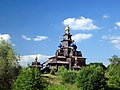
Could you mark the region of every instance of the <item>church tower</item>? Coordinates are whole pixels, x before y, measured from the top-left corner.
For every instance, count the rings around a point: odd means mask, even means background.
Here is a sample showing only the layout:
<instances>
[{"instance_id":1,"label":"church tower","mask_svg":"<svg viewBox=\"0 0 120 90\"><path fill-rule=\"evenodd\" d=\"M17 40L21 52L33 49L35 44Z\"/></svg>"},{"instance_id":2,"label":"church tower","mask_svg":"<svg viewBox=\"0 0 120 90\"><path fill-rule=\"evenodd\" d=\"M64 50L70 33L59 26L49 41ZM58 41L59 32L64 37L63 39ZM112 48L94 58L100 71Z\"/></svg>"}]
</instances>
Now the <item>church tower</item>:
<instances>
[{"instance_id":1,"label":"church tower","mask_svg":"<svg viewBox=\"0 0 120 90\"><path fill-rule=\"evenodd\" d=\"M65 28L65 35L64 33L63 38L61 42L60 43L59 48L60 49L56 50L55 56L54 56L50 58L49 59L49 60L44 63L43 64L44 67L48 67L49 69L49 70L53 68L57 71L59 66L64 66L68 69L73 69L78 70L83 66L86 64L86 58L83 57L81 51L77 51L77 47L74 43L74 40L72 40L72 35L70 33L70 27L67 25Z\"/></svg>"}]
</instances>

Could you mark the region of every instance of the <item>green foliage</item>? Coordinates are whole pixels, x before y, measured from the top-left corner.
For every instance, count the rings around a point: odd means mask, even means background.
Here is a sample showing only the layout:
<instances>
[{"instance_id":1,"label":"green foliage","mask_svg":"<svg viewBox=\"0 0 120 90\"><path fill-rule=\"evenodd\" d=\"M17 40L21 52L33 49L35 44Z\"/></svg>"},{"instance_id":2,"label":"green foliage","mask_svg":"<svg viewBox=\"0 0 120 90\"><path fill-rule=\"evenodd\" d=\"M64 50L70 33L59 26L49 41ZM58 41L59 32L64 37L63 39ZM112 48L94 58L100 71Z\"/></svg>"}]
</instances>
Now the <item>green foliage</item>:
<instances>
[{"instance_id":1,"label":"green foliage","mask_svg":"<svg viewBox=\"0 0 120 90\"><path fill-rule=\"evenodd\" d=\"M49 85L47 89L48 90L67 90L67 88L63 85Z\"/></svg>"},{"instance_id":2,"label":"green foliage","mask_svg":"<svg viewBox=\"0 0 120 90\"><path fill-rule=\"evenodd\" d=\"M12 45L4 41L0 41L0 90L10 90L11 88L11 86L13 82L16 78L19 73L20 66L19 65L18 61L16 57L16 55L12 46Z\"/></svg>"},{"instance_id":3,"label":"green foliage","mask_svg":"<svg viewBox=\"0 0 120 90\"><path fill-rule=\"evenodd\" d=\"M65 70L61 76L62 77L62 81L66 83L71 83L71 84L75 83L77 75L77 73L75 71Z\"/></svg>"},{"instance_id":4,"label":"green foliage","mask_svg":"<svg viewBox=\"0 0 120 90\"><path fill-rule=\"evenodd\" d=\"M50 72L51 75L55 75L55 70L52 68Z\"/></svg>"},{"instance_id":5,"label":"green foliage","mask_svg":"<svg viewBox=\"0 0 120 90\"><path fill-rule=\"evenodd\" d=\"M105 89L108 90L120 90L120 87L113 85L107 85L109 86Z\"/></svg>"},{"instance_id":6,"label":"green foliage","mask_svg":"<svg viewBox=\"0 0 120 90\"><path fill-rule=\"evenodd\" d=\"M82 68L80 68L82 69L78 72L76 82L77 86L81 89L79 90L104 90L106 86L106 80L104 75L104 71L103 68L100 67L102 66L90 65Z\"/></svg>"},{"instance_id":7,"label":"green foliage","mask_svg":"<svg viewBox=\"0 0 120 90\"><path fill-rule=\"evenodd\" d=\"M112 63L108 66L107 70L108 76L109 74L109 79L108 83L115 86L119 86L120 88L120 58L116 55L113 56L108 60Z\"/></svg>"},{"instance_id":8,"label":"green foliage","mask_svg":"<svg viewBox=\"0 0 120 90\"><path fill-rule=\"evenodd\" d=\"M21 71L21 72L14 83L13 88L13 90L42 90L46 87L46 83L44 79L43 81L43 77L42 79L40 72L37 68L23 68Z\"/></svg>"},{"instance_id":9,"label":"green foliage","mask_svg":"<svg viewBox=\"0 0 120 90\"><path fill-rule=\"evenodd\" d=\"M59 66L58 69L58 74L62 74L63 72L67 70L64 66Z\"/></svg>"},{"instance_id":10,"label":"green foliage","mask_svg":"<svg viewBox=\"0 0 120 90\"><path fill-rule=\"evenodd\" d=\"M47 89L48 90L79 90L75 84L63 84L65 85L61 84L63 85L59 84L61 85L49 85Z\"/></svg>"},{"instance_id":11,"label":"green foliage","mask_svg":"<svg viewBox=\"0 0 120 90\"><path fill-rule=\"evenodd\" d=\"M77 74L75 71L67 70L64 66L60 66L62 67L59 67L58 71L60 75L63 82L64 83L71 83L71 84L75 83Z\"/></svg>"},{"instance_id":12,"label":"green foliage","mask_svg":"<svg viewBox=\"0 0 120 90\"><path fill-rule=\"evenodd\" d=\"M101 66L99 67L103 68L103 70L106 70L107 69L105 65L102 64L104 63L99 63L95 62L97 63L92 63L88 64L88 66L93 65L97 67L97 66Z\"/></svg>"}]
</instances>

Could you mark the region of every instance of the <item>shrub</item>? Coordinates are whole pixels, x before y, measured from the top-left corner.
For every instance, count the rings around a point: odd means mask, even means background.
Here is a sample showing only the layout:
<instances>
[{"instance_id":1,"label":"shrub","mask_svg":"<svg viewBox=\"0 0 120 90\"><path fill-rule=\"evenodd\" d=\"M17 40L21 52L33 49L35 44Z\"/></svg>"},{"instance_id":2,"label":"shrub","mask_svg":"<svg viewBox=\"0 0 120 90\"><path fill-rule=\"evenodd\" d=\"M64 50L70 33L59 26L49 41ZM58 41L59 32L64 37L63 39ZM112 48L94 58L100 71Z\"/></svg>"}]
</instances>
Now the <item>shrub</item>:
<instances>
[{"instance_id":1,"label":"shrub","mask_svg":"<svg viewBox=\"0 0 120 90\"><path fill-rule=\"evenodd\" d=\"M77 75L77 73L75 71L68 70L64 71L64 72L62 76L62 80L63 82L72 84L75 83Z\"/></svg>"},{"instance_id":2,"label":"shrub","mask_svg":"<svg viewBox=\"0 0 120 90\"><path fill-rule=\"evenodd\" d=\"M60 74L60 75L66 70L68 70L63 66L59 66L58 69L58 74Z\"/></svg>"},{"instance_id":3,"label":"shrub","mask_svg":"<svg viewBox=\"0 0 120 90\"><path fill-rule=\"evenodd\" d=\"M75 83L77 75L77 73L76 72L71 70L67 70L64 66L60 66L62 67L59 67L58 72L61 77L61 78L64 84L65 83L71 83L71 84Z\"/></svg>"},{"instance_id":4,"label":"shrub","mask_svg":"<svg viewBox=\"0 0 120 90\"><path fill-rule=\"evenodd\" d=\"M106 87L106 77L105 79L103 68L102 68L99 66L96 67L96 65L89 65L91 66L87 66L82 68L81 69L78 73L76 81L77 86L81 89L79 90L104 90Z\"/></svg>"}]
</instances>

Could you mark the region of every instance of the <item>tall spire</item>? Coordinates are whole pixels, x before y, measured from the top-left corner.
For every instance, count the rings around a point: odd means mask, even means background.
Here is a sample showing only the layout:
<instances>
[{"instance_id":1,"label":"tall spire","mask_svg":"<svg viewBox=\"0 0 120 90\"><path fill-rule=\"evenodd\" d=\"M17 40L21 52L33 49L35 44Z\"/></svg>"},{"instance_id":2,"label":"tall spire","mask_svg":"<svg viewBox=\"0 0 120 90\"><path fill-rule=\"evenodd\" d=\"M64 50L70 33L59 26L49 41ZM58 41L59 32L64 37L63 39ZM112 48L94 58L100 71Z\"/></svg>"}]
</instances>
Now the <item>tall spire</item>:
<instances>
[{"instance_id":1,"label":"tall spire","mask_svg":"<svg viewBox=\"0 0 120 90\"><path fill-rule=\"evenodd\" d=\"M68 34L69 34L70 28L67 24L65 28L65 33Z\"/></svg>"}]
</instances>

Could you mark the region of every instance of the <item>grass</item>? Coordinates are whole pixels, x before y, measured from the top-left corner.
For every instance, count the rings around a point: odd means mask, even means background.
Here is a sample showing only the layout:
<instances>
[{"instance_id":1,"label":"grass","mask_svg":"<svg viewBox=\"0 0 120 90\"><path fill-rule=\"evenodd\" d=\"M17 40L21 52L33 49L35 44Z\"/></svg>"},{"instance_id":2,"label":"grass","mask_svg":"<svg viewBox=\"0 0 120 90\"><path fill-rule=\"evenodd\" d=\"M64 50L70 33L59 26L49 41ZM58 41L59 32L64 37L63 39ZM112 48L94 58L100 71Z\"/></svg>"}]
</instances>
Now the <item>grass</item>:
<instances>
[{"instance_id":1,"label":"grass","mask_svg":"<svg viewBox=\"0 0 120 90\"><path fill-rule=\"evenodd\" d=\"M75 84L67 84L67 83L63 83L60 77L57 73L55 75L51 75L51 74L43 74L42 76L44 77L44 79L46 79L49 84L46 90L81 90L79 88L77 88L77 86ZM108 84L108 86L106 90L120 90L120 87L117 87L113 85L110 85ZM106 75L106 77L109 77ZM108 82L107 82L108 83Z\"/></svg>"},{"instance_id":2,"label":"grass","mask_svg":"<svg viewBox=\"0 0 120 90\"><path fill-rule=\"evenodd\" d=\"M80 90L75 86L77 85L64 84L65 85L59 84L61 85L49 85L47 89L48 90Z\"/></svg>"},{"instance_id":3,"label":"grass","mask_svg":"<svg viewBox=\"0 0 120 90\"><path fill-rule=\"evenodd\" d=\"M59 76L56 74L57 75L46 74L41 75L45 78L50 85L58 85L63 81L61 81Z\"/></svg>"},{"instance_id":4,"label":"grass","mask_svg":"<svg viewBox=\"0 0 120 90\"><path fill-rule=\"evenodd\" d=\"M47 90L79 90L75 84L70 84L62 83L62 82L59 75L55 74L55 75L46 74L41 75L46 79L49 84Z\"/></svg>"}]
</instances>

